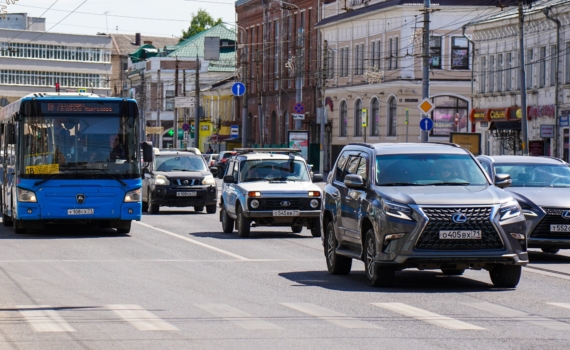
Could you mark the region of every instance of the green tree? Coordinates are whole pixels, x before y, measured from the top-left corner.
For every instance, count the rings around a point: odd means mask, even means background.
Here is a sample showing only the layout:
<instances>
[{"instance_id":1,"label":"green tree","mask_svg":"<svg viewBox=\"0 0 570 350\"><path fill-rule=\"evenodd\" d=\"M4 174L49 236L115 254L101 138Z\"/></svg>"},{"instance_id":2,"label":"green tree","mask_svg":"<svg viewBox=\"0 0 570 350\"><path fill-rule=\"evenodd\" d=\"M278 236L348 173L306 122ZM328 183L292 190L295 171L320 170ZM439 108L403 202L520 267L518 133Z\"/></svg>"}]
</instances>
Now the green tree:
<instances>
[{"instance_id":1,"label":"green tree","mask_svg":"<svg viewBox=\"0 0 570 350\"><path fill-rule=\"evenodd\" d=\"M199 9L197 13L192 15L192 19L190 23L190 26L187 31L183 30L182 33L182 39L186 39L195 35L212 27L222 23L222 17L215 20L212 17L207 11L203 9Z\"/></svg>"}]
</instances>

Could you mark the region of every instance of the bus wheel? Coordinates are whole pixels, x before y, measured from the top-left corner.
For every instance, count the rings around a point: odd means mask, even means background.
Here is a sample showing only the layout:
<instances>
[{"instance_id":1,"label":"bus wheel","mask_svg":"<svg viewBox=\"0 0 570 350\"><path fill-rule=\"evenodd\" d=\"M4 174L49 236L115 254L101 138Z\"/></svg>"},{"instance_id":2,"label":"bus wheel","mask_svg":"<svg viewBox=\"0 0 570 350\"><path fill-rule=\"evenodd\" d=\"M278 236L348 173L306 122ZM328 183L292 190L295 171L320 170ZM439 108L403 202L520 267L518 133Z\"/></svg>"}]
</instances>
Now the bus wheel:
<instances>
[{"instance_id":1,"label":"bus wheel","mask_svg":"<svg viewBox=\"0 0 570 350\"><path fill-rule=\"evenodd\" d=\"M13 219L13 228L15 233L18 234L24 234L27 232L27 228L24 227L24 223L21 221L23 220Z\"/></svg>"},{"instance_id":2,"label":"bus wheel","mask_svg":"<svg viewBox=\"0 0 570 350\"><path fill-rule=\"evenodd\" d=\"M12 226L13 223L11 217L6 215L5 213L2 213L2 218L3 226Z\"/></svg>"},{"instance_id":3,"label":"bus wheel","mask_svg":"<svg viewBox=\"0 0 570 350\"><path fill-rule=\"evenodd\" d=\"M130 233L131 227L131 222L130 220L126 220L121 222L120 226L116 228L118 234L126 234Z\"/></svg>"}]
</instances>

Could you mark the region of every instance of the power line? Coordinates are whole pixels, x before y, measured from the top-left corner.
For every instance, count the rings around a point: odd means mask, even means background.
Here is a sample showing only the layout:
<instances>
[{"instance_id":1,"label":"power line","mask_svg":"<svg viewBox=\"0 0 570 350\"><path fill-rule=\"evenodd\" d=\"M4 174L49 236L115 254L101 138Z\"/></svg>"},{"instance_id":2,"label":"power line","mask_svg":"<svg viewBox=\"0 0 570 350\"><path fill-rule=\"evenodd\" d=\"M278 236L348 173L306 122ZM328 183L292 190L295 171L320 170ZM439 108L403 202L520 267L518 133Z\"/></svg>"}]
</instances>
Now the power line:
<instances>
[{"instance_id":1,"label":"power line","mask_svg":"<svg viewBox=\"0 0 570 350\"><path fill-rule=\"evenodd\" d=\"M84 0L83 2L67 15L58 22L43 33L42 33L33 39L27 42L29 43L33 41L34 41L48 32L56 26L63 21L72 14L84 4L89 0Z\"/></svg>"}]
</instances>

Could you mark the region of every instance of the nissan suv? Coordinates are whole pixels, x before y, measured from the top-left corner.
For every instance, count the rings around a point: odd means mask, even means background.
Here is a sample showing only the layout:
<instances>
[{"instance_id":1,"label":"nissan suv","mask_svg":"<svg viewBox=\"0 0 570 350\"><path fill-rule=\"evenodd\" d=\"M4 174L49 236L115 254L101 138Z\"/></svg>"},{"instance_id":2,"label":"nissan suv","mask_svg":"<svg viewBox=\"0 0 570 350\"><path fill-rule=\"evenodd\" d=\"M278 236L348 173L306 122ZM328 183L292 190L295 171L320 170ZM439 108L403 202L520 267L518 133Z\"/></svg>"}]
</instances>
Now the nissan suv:
<instances>
[{"instance_id":1,"label":"nissan suv","mask_svg":"<svg viewBox=\"0 0 570 350\"><path fill-rule=\"evenodd\" d=\"M496 174L494 184L471 153L457 145L438 143L373 144L357 143L344 147L328 177L324 190L321 217L324 233L322 239L328 271L332 274L349 274L353 259L363 260L365 267L365 274L371 286L391 286L396 272L407 268L439 269L446 275L461 275L467 269L488 270L493 284L498 287L513 288L519 283L522 267L528 263L526 225L520 206L513 196L500 188L510 185L510 175Z\"/></svg>"},{"instance_id":2,"label":"nissan suv","mask_svg":"<svg viewBox=\"0 0 570 350\"><path fill-rule=\"evenodd\" d=\"M215 214L217 204L217 188L214 176L217 170L216 168L208 168L202 156L191 151L179 150L155 150L154 161L147 167L143 169L143 184L142 209L156 215L159 211L160 206L181 207L193 206L195 212L202 212L205 206L207 214Z\"/></svg>"}]
</instances>

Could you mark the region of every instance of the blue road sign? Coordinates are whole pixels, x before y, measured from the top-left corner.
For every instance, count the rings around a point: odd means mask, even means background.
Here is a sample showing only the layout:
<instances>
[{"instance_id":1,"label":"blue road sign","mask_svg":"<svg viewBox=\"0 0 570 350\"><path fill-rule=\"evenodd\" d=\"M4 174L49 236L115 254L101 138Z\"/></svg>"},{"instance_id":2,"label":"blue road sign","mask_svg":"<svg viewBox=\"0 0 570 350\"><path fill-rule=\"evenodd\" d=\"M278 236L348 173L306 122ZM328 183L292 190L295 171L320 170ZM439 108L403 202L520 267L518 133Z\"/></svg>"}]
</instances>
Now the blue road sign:
<instances>
[{"instance_id":1,"label":"blue road sign","mask_svg":"<svg viewBox=\"0 0 570 350\"><path fill-rule=\"evenodd\" d=\"M432 130L433 126L433 120L430 118L422 118L420 121L420 129L424 131L428 131Z\"/></svg>"},{"instance_id":2,"label":"blue road sign","mask_svg":"<svg viewBox=\"0 0 570 350\"><path fill-rule=\"evenodd\" d=\"M236 96L242 96L245 92L245 86L244 84L240 82L237 82L233 84L231 89L233 94Z\"/></svg>"},{"instance_id":3,"label":"blue road sign","mask_svg":"<svg viewBox=\"0 0 570 350\"><path fill-rule=\"evenodd\" d=\"M297 103L294 105L294 109L295 113L299 114L303 114L305 110L304 105L301 103Z\"/></svg>"},{"instance_id":4,"label":"blue road sign","mask_svg":"<svg viewBox=\"0 0 570 350\"><path fill-rule=\"evenodd\" d=\"M235 125L231 125L233 126L230 126L230 138L239 138L239 126Z\"/></svg>"}]
</instances>

